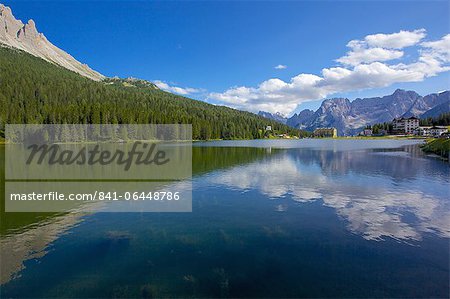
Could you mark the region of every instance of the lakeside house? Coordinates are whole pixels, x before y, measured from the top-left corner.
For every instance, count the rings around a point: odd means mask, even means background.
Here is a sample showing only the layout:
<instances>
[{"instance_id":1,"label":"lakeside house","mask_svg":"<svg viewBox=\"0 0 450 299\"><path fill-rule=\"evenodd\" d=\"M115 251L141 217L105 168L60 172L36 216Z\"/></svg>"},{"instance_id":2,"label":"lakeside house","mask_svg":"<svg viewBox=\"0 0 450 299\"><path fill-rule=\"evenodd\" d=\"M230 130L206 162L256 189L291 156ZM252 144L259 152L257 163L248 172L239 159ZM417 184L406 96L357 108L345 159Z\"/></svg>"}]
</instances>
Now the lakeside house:
<instances>
[{"instance_id":1,"label":"lakeside house","mask_svg":"<svg viewBox=\"0 0 450 299\"><path fill-rule=\"evenodd\" d=\"M447 127L443 126L420 126L414 130L413 134L417 136L437 137L439 137L444 134L448 132L448 131Z\"/></svg>"},{"instance_id":2,"label":"lakeside house","mask_svg":"<svg viewBox=\"0 0 450 299\"><path fill-rule=\"evenodd\" d=\"M409 134L407 135L413 134L415 130L419 127L419 118L412 116L413 117L406 118L402 117L398 118L395 118L392 123L393 123L393 131L397 134Z\"/></svg>"},{"instance_id":3,"label":"lakeside house","mask_svg":"<svg viewBox=\"0 0 450 299\"><path fill-rule=\"evenodd\" d=\"M448 131L447 127L439 126L434 126L430 128L429 131L430 136L436 137L440 137L443 134L448 132Z\"/></svg>"},{"instance_id":4,"label":"lakeside house","mask_svg":"<svg viewBox=\"0 0 450 299\"><path fill-rule=\"evenodd\" d=\"M337 136L337 129L333 127L329 127L331 128L318 128L314 130L313 135L314 137L318 138L322 138L327 137L336 138Z\"/></svg>"},{"instance_id":5,"label":"lakeside house","mask_svg":"<svg viewBox=\"0 0 450 299\"><path fill-rule=\"evenodd\" d=\"M413 134L417 136L430 136L430 129L433 127L431 126L420 126L414 130Z\"/></svg>"}]
</instances>

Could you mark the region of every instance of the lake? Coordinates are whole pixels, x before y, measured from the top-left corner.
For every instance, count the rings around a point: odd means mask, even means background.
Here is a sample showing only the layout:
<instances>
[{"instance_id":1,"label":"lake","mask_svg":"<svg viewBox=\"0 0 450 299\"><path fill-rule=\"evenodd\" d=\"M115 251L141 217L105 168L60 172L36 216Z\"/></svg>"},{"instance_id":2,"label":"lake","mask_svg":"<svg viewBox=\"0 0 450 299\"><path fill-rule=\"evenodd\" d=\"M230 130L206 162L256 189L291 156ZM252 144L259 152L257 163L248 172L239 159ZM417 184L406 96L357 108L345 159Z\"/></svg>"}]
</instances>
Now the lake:
<instances>
[{"instance_id":1,"label":"lake","mask_svg":"<svg viewBox=\"0 0 450 299\"><path fill-rule=\"evenodd\" d=\"M1 294L1 298L149 298L172 297L372 297L409 298L449 297L449 247L450 233L449 164L439 159L423 155L415 141L385 140L257 140L253 141L225 141L193 143L193 211L189 213L71 213L67 214L1 213ZM0 154L2 187L4 183L4 145Z\"/></svg>"}]
</instances>

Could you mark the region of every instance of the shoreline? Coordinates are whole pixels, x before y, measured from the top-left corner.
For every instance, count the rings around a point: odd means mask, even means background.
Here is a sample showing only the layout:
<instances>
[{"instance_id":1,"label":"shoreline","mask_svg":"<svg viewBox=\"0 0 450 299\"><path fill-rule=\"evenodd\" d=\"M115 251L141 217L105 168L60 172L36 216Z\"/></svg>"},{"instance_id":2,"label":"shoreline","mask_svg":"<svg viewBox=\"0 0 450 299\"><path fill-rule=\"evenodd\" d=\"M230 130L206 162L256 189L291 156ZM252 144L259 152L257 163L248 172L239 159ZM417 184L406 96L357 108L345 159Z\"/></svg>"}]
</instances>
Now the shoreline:
<instances>
[{"instance_id":1,"label":"shoreline","mask_svg":"<svg viewBox=\"0 0 450 299\"><path fill-rule=\"evenodd\" d=\"M432 139L427 139L425 144L421 145L421 149L424 153L429 154L435 155L442 159L446 161L450 161L450 139L438 138L430 138Z\"/></svg>"},{"instance_id":2,"label":"shoreline","mask_svg":"<svg viewBox=\"0 0 450 299\"><path fill-rule=\"evenodd\" d=\"M268 138L246 139L211 139L201 140L201 139L183 140L128 140L124 142L112 142L118 144L124 144L136 142L151 142L162 143L167 142L174 143L186 143L193 142L191 143L204 142L227 141L239 141L262 140L293 140L297 141L302 140L352 140L422 140L426 141L433 138L420 137L406 136L339 136L337 137L327 137L317 138L309 137L301 138L297 137L287 138ZM55 144L93 144L98 142L91 141L86 142L59 142ZM0 138L0 145L12 144L8 142L3 138Z\"/></svg>"}]
</instances>

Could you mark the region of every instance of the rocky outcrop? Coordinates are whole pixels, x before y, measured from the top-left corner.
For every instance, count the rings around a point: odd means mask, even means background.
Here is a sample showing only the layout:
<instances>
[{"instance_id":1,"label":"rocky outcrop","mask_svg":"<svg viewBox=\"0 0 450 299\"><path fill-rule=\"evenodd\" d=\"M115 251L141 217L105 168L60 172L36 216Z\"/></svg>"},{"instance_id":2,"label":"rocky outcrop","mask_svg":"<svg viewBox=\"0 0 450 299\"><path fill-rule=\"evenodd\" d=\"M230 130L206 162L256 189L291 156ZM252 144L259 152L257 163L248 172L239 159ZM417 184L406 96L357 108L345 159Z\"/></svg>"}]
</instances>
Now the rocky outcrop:
<instances>
[{"instance_id":1,"label":"rocky outcrop","mask_svg":"<svg viewBox=\"0 0 450 299\"><path fill-rule=\"evenodd\" d=\"M79 62L69 54L52 44L43 34L38 32L34 20L29 20L25 25L14 17L10 8L0 4L0 45L15 48L29 53L35 56L75 72L81 75L97 81L104 79L104 76L90 68L85 64Z\"/></svg>"},{"instance_id":2,"label":"rocky outcrop","mask_svg":"<svg viewBox=\"0 0 450 299\"><path fill-rule=\"evenodd\" d=\"M105 78L103 82L106 84L111 85L115 85L127 87L146 89L155 90L159 90L159 88L153 83L149 81L141 79L131 77L125 78L114 77L110 78Z\"/></svg>"}]
</instances>

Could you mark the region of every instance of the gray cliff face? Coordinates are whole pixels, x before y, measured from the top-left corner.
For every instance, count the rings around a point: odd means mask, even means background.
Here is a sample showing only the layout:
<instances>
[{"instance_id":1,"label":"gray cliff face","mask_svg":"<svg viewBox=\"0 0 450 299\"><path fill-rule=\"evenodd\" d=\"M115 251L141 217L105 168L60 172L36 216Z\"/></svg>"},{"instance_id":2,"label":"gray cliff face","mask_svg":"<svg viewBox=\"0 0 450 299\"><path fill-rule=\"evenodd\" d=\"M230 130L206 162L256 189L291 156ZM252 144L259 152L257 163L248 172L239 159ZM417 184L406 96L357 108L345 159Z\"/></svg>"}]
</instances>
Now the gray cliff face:
<instances>
[{"instance_id":1,"label":"gray cliff face","mask_svg":"<svg viewBox=\"0 0 450 299\"><path fill-rule=\"evenodd\" d=\"M351 120L353 118L351 114L352 110L352 106L350 101L345 98L331 98L323 101L321 106L314 114L310 122L306 124L306 130L312 130L319 127L336 127L338 131L342 131L348 124Z\"/></svg>"},{"instance_id":2,"label":"gray cliff face","mask_svg":"<svg viewBox=\"0 0 450 299\"><path fill-rule=\"evenodd\" d=\"M306 109L304 110L303 110L297 114L295 114L287 120L286 124L293 127L303 129L307 123L309 123L311 119L314 114L313 110Z\"/></svg>"},{"instance_id":3,"label":"gray cliff face","mask_svg":"<svg viewBox=\"0 0 450 299\"><path fill-rule=\"evenodd\" d=\"M449 90L444 92L431 94L423 97L420 97L411 107L405 114L405 116L422 116L426 113L432 117L441 114L445 112L449 112L449 109L444 108L449 106L450 98L450 94ZM437 115L433 115L432 116L433 112L429 113L429 111L434 109L439 112L439 109L435 109L437 106L441 106L440 110L443 111ZM428 115L424 117L429 117Z\"/></svg>"},{"instance_id":4,"label":"gray cliff face","mask_svg":"<svg viewBox=\"0 0 450 299\"><path fill-rule=\"evenodd\" d=\"M406 91L398 89L391 95L381 97L358 99L352 102L352 113L363 121L370 122L375 121L382 122L389 121L396 117L403 115L421 96L413 91Z\"/></svg>"},{"instance_id":5,"label":"gray cliff face","mask_svg":"<svg viewBox=\"0 0 450 299\"><path fill-rule=\"evenodd\" d=\"M97 81L104 79L104 76L97 72L91 69L85 64L79 62L69 54L58 48L51 43L47 39L43 34L38 32L34 20L29 20L25 25L14 17L10 8L0 4L0 45L18 49L29 53L35 56L43 59L47 61L58 65L75 72L81 75Z\"/></svg>"},{"instance_id":6,"label":"gray cliff face","mask_svg":"<svg viewBox=\"0 0 450 299\"><path fill-rule=\"evenodd\" d=\"M450 92L448 91L444 91L446 92L439 93L438 96L440 98L437 102L441 103L435 106L421 115L421 118L436 117L444 113L450 113Z\"/></svg>"}]
</instances>

